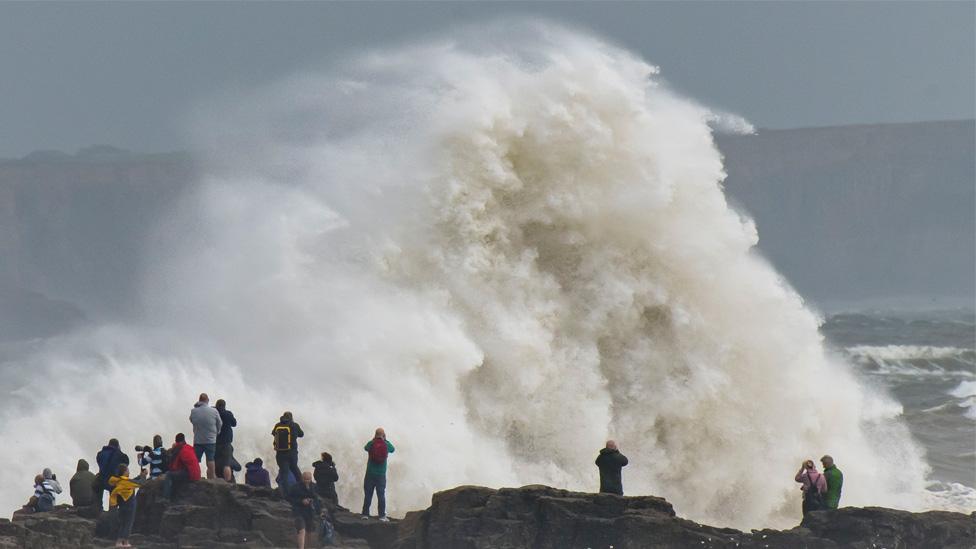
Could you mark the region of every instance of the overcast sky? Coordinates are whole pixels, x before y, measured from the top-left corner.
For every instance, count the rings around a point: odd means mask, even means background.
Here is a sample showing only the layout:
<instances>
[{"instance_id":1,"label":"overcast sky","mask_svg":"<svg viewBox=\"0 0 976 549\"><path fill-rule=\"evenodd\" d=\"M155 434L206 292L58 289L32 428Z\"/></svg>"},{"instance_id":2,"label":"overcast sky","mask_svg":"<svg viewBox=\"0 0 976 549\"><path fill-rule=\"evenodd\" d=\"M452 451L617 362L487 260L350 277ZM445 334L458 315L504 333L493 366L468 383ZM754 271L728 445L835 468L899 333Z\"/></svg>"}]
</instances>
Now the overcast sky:
<instances>
[{"instance_id":1,"label":"overcast sky","mask_svg":"<svg viewBox=\"0 0 976 549\"><path fill-rule=\"evenodd\" d=\"M476 23L500 15L532 14L582 27L641 54L657 66L673 87L707 104L745 116L757 126L771 128L972 118L976 101L976 2L924 2L810 3L517 3L114 3L0 3L0 157L17 157L38 149L73 150L99 142L151 153L185 147L183 118L199 101L228 90L259 86L295 72L327 66L330 58L353 55L364 49L425 36L460 23Z\"/></svg>"}]
</instances>

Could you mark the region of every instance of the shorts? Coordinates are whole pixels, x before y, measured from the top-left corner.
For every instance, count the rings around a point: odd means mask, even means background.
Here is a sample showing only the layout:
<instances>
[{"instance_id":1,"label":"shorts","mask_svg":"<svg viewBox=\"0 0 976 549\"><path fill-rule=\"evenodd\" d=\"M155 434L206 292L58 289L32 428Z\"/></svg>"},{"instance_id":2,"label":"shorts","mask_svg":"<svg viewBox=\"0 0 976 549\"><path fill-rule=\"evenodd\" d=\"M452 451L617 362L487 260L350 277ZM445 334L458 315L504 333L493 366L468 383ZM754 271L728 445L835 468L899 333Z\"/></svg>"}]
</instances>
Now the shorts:
<instances>
[{"instance_id":1,"label":"shorts","mask_svg":"<svg viewBox=\"0 0 976 549\"><path fill-rule=\"evenodd\" d=\"M301 512L303 513L296 514L294 522L296 531L304 530L309 531L315 530L316 527L314 514L310 512Z\"/></svg>"},{"instance_id":2,"label":"shorts","mask_svg":"<svg viewBox=\"0 0 976 549\"><path fill-rule=\"evenodd\" d=\"M222 444L217 444L215 450L215 459L218 475L221 474L225 466L233 466L233 447L231 443L224 443Z\"/></svg>"},{"instance_id":3,"label":"shorts","mask_svg":"<svg viewBox=\"0 0 976 549\"><path fill-rule=\"evenodd\" d=\"M214 443L206 444L203 443L199 444L194 444L194 449L198 462L205 453L206 459L209 463L210 462L215 460L216 444Z\"/></svg>"}]
</instances>

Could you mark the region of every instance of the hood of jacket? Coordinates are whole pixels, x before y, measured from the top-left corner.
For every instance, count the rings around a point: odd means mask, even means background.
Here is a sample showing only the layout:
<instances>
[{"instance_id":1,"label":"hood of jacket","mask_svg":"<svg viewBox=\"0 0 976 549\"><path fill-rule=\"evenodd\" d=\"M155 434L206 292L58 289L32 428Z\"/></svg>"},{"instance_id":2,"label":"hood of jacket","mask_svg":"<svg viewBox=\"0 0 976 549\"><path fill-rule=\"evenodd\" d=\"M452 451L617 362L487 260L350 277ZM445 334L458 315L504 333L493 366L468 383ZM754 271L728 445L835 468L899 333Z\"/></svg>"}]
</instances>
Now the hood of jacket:
<instances>
[{"instance_id":1,"label":"hood of jacket","mask_svg":"<svg viewBox=\"0 0 976 549\"><path fill-rule=\"evenodd\" d=\"M76 472L88 471L89 470L89 466L88 462L84 459L79 459L77 465Z\"/></svg>"},{"instance_id":2,"label":"hood of jacket","mask_svg":"<svg viewBox=\"0 0 976 549\"><path fill-rule=\"evenodd\" d=\"M209 404L208 402L200 401L199 401L194 404L194 408L197 408L203 406L208 406Z\"/></svg>"},{"instance_id":3,"label":"hood of jacket","mask_svg":"<svg viewBox=\"0 0 976 549\"><path fill-rule=\"evenodd\" d=\"M256 464L252 462L248 462L245 466L247 471L250 472L255 472L259 471L263 469L263 464Z\"/></svg>"},{"instance_id":4,"label":"hood of jacket","mask_svg":"<svg viewBox=\"0 0 976 549\"><path fill-rule=\"evenodd\" d=\"M618 449L603 448L598 452L602 455L613 453L619 453Z\"/></svg>"}]
</instances>

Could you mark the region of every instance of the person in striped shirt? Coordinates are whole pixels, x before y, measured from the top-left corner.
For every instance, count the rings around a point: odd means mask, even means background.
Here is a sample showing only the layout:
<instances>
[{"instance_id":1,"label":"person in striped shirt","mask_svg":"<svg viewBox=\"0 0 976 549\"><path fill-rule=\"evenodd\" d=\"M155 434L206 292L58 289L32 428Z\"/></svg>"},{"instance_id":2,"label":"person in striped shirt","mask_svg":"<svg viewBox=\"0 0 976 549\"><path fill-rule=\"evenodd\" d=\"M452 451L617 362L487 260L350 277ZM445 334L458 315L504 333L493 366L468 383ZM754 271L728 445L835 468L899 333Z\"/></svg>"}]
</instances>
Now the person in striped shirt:
<instances>
[{"instance_id":1,"label":"person in striped shirt","mask_svg":"<svg viewBox=\"0 0 976 549\"><path fill-rule=\"evenodd\" d=\"M149 469L149 478L154 479L166 472L165 455L166 450L163 446L162 436L156 434L153 439L153 448L142 447L139 460L140 467Z\"/></svg>"}]
</instances>

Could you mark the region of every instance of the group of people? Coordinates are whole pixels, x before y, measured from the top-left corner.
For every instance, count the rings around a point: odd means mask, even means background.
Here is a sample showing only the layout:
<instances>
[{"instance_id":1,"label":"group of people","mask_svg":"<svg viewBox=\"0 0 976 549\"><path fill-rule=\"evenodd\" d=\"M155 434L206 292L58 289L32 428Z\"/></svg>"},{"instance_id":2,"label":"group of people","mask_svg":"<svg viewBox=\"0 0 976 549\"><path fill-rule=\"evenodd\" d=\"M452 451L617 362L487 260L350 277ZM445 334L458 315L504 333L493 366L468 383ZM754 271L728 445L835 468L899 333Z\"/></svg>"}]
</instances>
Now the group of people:
<instances>
[{"instance_id":1,"label":"group of people","mask_svg":"<svg viewBox=\"0 0 976 549\"><path fill-rule=\"evenodd\" d=\"M136 491L148 480L161 479L161 498L170 499L181 485L202 480L201 460L205 459L206 478L236 482L234 473L243 469L234 456L233 432L238 422L222 398L210 407L208 394L200 394L189 415L193 431L193 444L188 443L184 433L177 433L171 446L165 449L162 436L155 435L151 446L135 446L140 473L133 477L129 472L130 459L122 450L118 440L113 438L96 454L97 474L91 473L87 460L79 459L75 475L70 479L70 494L75 507L94 507L101 512L105 491L109 496L109 509L118 509L119 525L116 547L127 547L136 512ZM330 540L334 531L322 505L323 500L338 508L338 497L335 486L340 477L331 454L322 451L320 460L313 462L313 471L301 471L299 464L298 439L304 437L304 431L287 410L271 430L272 444L279 472L276 480L279 488L292 505L299 547L303 549L308 530L321 529L323 540ZM812 460L806 460L794 479L802 486L804 515L813 510L836 509L839 504L843 475L826 454L821 460L825 471L819 474ZM374 494L377 500L379 521L387 521L385 495L388 458L395 450L383 428L377 428L372 438L362 447L368 456L363 484L364 494L362 517L368 520ZM600 492L623 495L621 469L629 463L613 440L608 440L596 460L600 475ZM63 491L51 469L45 469L35 478L34 493L28 505L33 512L44 512L54 508L56 496ZM271 487L271 476L260 457L244 465L244 484L257 487Z\"/></svg>"},{"instance_id":2,"label":"group of people","mask_svg":"<svg viewBox=\"0 0 976 549\"><path fill-rule=\"evenodd\" d=\"M134 522L137 499L135 493L146 481L160 479L162 499L172 499L182 485L202 480L201 459L205 464L205 478L236 482L235 473L243 469L234 456L233 432L238 422L222 398L211 408L209 396L203 392L191 410L189 419L193 432L192 445L188 442L184 433L177 433L170 448L164 448L162 435L155 435L151 446L135 446L139 475L129 475L130 457L123 452L118 439L112 438L96 455L97 473L92 473L86 460L80 459L70 483L70 495L74 506L95 508L95 512L102 511L105 492L109 494L109 510L118 509L119 525L116 547L131 547L128 540ZM304 547L307 533L313 529L321 531L323 540L330 541L334 533L324 501L337 508L339 502L335 485L339 478L337 467L330 453L322 452L319 459L312 464L313 471L300 471L298 441L305 433L287 410L271 430L272 446L279 472L276 480L281 493L292 504L299 549ZM374 493L378 501L378 520L387 521L385 491L388 458L395 450L382 428L376 428L373 438L363 447L368 456L364 484L363 519L369 519ZM63 491L50 468L35 478L34 494L26 506L33 512L45 512L54 509L56 496ZM271 476L260 457L244 465L244 484L257 487L271 487Z\"/></svg>"},{"instance_id":3,"label":"group of people","mask_svg":"<svg viewBox=\"0 0 976 549\"><path fill-rule=\"evenodd\" d=\"M829 455L824 455L820 460L823 466L823 472L818 472L814 460L805 460L795 476L795 481L801 484L801 490L803 495L802 504L802 512L805 517L810 511L825 510L833 510L838 508L843 484L843 473L835 466L833 458Z\"/></svg>"},{"instance_id":4,"label":"group of people","mask_svg":"<svg viewBox=\"0 0 976 549\"><path fill-rule=\"evenodd\" d=\"M833 510L838 508L843 484L843 474L836 466L832 457L825 454L821 459L824 468L823 473L818 472L814 460L805 460L794 478L796 482L801 483L802 499L802 512L805 517L810 511L823 510ZM628 464L628 460L619 450L615 441L609 440L600 451L595 463L600 471L600 493L623 495L621 469Z\"/></svg>"}]
</instances>

